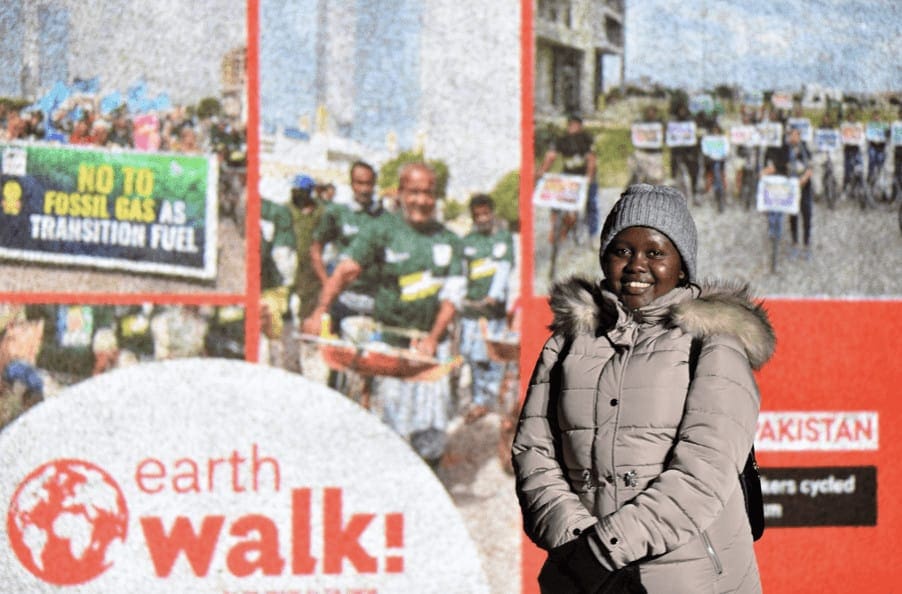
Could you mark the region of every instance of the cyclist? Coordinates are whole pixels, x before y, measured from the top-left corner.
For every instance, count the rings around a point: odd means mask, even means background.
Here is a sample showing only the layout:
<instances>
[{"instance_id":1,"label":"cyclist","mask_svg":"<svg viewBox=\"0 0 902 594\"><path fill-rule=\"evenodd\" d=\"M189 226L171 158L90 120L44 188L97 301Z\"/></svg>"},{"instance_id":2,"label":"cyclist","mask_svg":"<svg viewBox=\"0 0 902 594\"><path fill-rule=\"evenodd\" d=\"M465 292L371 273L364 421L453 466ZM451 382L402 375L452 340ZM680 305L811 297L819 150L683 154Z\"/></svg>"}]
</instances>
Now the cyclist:
<instances>
[{"instance_id":1,"label":"cyclist","mask_svg":"<svg viewBox=\"0 0 902 594\"><path fill-rule=\"evenodd\" d=\"M797 128L791 127L788 132L785 144L777 149L769 149L765 158L767 166L761 171L763 175L775 174L798 178L801 191L800 212L803 230L803 240L804 248L803 257L808 261L811 257L810 243L813 203L810 180L812 175L811 156L806 145L801 139L801 131ZM799 232L799 215L790 215L790 230L793 244L790 253L790 258L796 258L799 254L798 246Z\"/></svg>"},{"instance_id":2,"label":"cyclist","mask_svg":"<svg viewBox=\"0 0 902 594\"><path fill-rule=\"evenodd\" d=\"M593 148L594 142L593 136L583 128L583 119L575 113L568 116L566 132L555 139L552 145L546 153L538 173L538 178L548 172L560 154L562 161L562 173L584 176L589 179L589 186L586 207L586 221L589 237L594 239L598 234L599 216L597 203L596 158ZM577 214L572 212L562 213L555 209L551 213L551 230L550 243L562 240L576 226ZM564 216L559 237L554 237L554 230L559 216Z\"/></svg>"}]
</instances>

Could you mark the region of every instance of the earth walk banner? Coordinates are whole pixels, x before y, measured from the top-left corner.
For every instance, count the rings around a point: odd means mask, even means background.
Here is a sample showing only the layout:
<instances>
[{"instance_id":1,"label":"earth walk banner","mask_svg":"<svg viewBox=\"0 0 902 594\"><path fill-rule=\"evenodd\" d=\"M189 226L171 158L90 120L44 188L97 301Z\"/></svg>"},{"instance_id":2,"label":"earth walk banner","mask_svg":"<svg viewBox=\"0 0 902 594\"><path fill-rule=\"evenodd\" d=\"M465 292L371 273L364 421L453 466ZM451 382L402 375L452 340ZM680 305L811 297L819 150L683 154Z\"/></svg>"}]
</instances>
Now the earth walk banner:
<instances>
[{"instance_id":1,"label":"earth walk banner","mask_svg":"<svg viewBox=\"0 0 902 594\"><path fill-rule=\"evenodd\" d=\"M213 157L118 150L92 150L69 146L26 144L0 144L0 257L33 261L90 266L207 279L215 278L216 271L217 219L217 170Z\"/></svg>"},{"instance_id":2,"label":"earth walk banner","mask_svg":"<svg viewBox=\"0 0 902 594\"><path fill-rule=\"evenodd\" d=\"M476 549L452 501L429 467L389 427L339 393L287 371L237 361L187 359L127 367L80 383L24 415L0 433L0 500L8 503L0 546L0 582L6 592L133 592L170 594L291 593L371 594L401 592L482 594L490 592Z\"/></svg>"}]
</instances>

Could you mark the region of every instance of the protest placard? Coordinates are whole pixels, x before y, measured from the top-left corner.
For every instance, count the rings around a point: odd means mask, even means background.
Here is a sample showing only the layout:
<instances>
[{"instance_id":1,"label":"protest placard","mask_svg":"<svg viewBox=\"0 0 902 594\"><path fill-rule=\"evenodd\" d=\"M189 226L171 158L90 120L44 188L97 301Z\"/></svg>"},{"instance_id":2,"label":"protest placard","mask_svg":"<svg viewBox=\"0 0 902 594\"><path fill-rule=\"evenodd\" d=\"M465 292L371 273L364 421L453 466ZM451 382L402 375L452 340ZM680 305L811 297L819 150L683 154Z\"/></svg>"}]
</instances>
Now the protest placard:
<instances>
[{"instance_id":1,"label":"protest placard","mask_svg":"<svg viewBox=\"0 0 902 594\"><path fill-rule=\"evenodd\" d=\"M902 121L895 121L891 123L890 139L891 143L896 146L902 145Z\"/></svg>"},{"instance_id":2,"label":"protest placard","mask_svg":"<svg viewBox=\"0 0 902 594\"><path fill-rule=\"evenodd\" d=\"M705 135L701 141L701 151L705 156L715 160L725 160L729 153L729 143L727 137L723 135Z\"/></svg>"},{"instance_id":3,"label":"protest placard","mask_svg":"<svg viewBox=\"0 0 902 594\"><path fill-rule=\"evenodd\" d=\"M783 125L779 122L762 122L757 125L758 132L761 138L762 145L776 147L782 146L783 142Z\"/></svg>"},{"instance_id":4,"label":"protest placard","mask_svg":"<svg viewBox=\"0 0 902 594\"><path fill-rule=\"evenodd\" d=\"M668 147L695 146L697 143L696 130L696 125L694 121L672 121L667 123L666 138L666 143Z\"/></svg>"},{"instance_id":5,"label":"protest placard","mask_svg":"<svg viewBox=\"0 0 902 594\"><path fill-rule=\"evenodd\" d=\"M777 91L772 94L771 101L774 107L778 109L789 110L793 108L793 97L790 92L782 91Z\"/></svg>"},{"instance_id":6,"label":"protest placard","mask_svg":"<svg viewBox=\"0 0 902 594\"><path fill-rule=\"evenodd\" d=\"M584 176L558 173L547 173L539 181L533 193L533 205L537 207L550 208L569 211L582 211L586 202L588 191L588 178Z\"/></svg>"},{"instance_id":7,"label":"protest placard","mask_svg":"<svg viewBox=\"0 0 902 594\"><path fill-rule=\"evenodd\" d=\"M866 124L865 135L866 140L870 142L885 143L887 140L887 135L889 127L886 122L871 121Z\"/></svg>"},{"instance_id":8,"label":"protest placard","mask_svg":"<svg viewBox=\"0 0 902 594\"><path fill-rule=\"evenodd\" d=\"M3 201L0 205L0 257L33 261L90 266L207 279L215 278L217 247L217 169L212 157L123 151L90 150L68 146L44 145L1 145L3 158L0 174Z\"/></svg>"},{"instance_id":9,"label":"protest placard","mask_svg":"<svg viewBox=\"0 0 902 594\"><path fill-rule=\"evenodd\" d=\"M757 211L762 212L781 212L791 214L797 214L799 210L801 191L797 178L774 175L766 175L759 180L757 191Z\"/></svg>"},{"instance_id":10,"label":"protest placard","mask_svg":"<svg viewBox=\"0 0 902 594\"><path fill-rule=\"evenodd\" d=\"M843 122L840 126L840 132L842 139L842 143L845 145L861 145L865 138L864 128L862 124L858 122Z\"/></svg>"},{"instance_id":11,"label":"protest placard","mask_svg":"<svg viewBox=\"0 0 902 594\"><path fill-rule=\"evenodd\" d=\"M659 122L643 122L641 123L636 123L631 126L631 140L634 147L645 149L660 149L663 145L664 136L663 125Z\"/></svg>"},{"instance_id":12,"label":"protest placard","mask_svg":"<svg viewBox=\"0 0 902 594\"><path fill-rule=\"evenodd\" d=\"M813 142L815 147L818 151L827 152L837 150L841 145L841 138L839 130L834 128L821 128L814 130L814 138Z\"/></svg>"},{"instance_id":13,"label":"protest placard","mask_svg":"<svg viewBox=\"0 0 902 594\"><path fill-rule=\"evenodd\" d=\"M761 135L756 127L752 125L741 125L731 127L729 133L729 140L731 144L738 146L759 146L762 141Z\"/></svg>"}]
</instances>

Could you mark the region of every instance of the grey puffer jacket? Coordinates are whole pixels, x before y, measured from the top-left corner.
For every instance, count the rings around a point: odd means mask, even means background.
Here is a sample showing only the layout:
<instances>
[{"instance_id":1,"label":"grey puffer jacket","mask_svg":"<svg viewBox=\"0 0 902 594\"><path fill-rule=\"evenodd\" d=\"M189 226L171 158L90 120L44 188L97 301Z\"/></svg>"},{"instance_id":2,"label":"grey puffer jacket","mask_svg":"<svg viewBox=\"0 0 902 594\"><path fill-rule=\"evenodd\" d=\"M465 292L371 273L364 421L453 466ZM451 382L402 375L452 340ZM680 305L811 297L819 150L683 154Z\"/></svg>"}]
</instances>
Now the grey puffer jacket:
<instances>
[{"instance_id":1,"label":"grey puffer jacket","mask_svg":"<svg viewBox=\"0 0 902 594\"><path fill-rule=\"evenodd\" d=\"M760 397L751 371L763 365L773 353L775 338L763 308L752 301L746 287L723 284L677 288L630 314L615 296L594 282L576 278L556 286L552 292L553 335L545 344L530 381L513 446L513 459L526 534L539 546L549 551L576 538L583 530L594 529L608 551L601 563L613 570L638 561L643 584L649 593L760 592L760 585L752 538L737 477L753 444ZM695 336L699 348L690 382L690 350Z\"/></svg>"}]
</instances>

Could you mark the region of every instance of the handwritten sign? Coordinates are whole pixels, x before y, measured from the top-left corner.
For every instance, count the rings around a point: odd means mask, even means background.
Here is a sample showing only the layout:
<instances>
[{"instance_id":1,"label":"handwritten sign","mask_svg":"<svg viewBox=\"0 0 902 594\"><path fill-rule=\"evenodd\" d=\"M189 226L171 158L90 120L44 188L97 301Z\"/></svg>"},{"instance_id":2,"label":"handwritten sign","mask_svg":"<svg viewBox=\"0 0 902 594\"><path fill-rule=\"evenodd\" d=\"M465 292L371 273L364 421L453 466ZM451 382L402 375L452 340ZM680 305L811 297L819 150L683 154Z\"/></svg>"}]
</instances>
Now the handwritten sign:
<instances>
[{"instance_id":1,"label":"handwritten sign","mask_svg":"<svg viewBox=\"0 0 902 594\"><path fill-rule=\"evenodd\" d=\"M636 148L651 149L660 149L663 145L664 136L663 125L659 122L644 122L631 125L631 139L632 143Z\"/></svg>"},{"instance_id":2,"label":"handwritten sign","mask_svg":"<svg viewBox=\"0 0 902 594\"><path fill-rule=\"evenodd\" d=\"M865 134L866 140L870 142L885 143L887 139L887 134L889 127L886 122L871 121L867 123Z\"/></svg>"},{"instance_id":3,"label":"handwritten sign","mask_svg":"<svg viewBox=\"0 0 902 594\"><path fill-rule=\"evenodd\" d=\"M715 160L725 160L729 154L729 143L727 137L723 135L705 135L701 141L701 151L705 156Z\"/></svg>"},{"instance_id":4,"label":"handwritten sign","mask_svg":"<svg viewBox=\"0 0 902 594\"><path fill-rule=\"evenodd\" d=\"M694 121L672 121L667 123L666 138L666 144L670 147L694 146L697 144L696 129L696 125Z\"/></svg>"},{"instance_id":5,"label":"handwritten sign","mask_svg":"<svg viewBox=\"0 0 902 594\"><path fill-rule=\"evenodd\" d=\"M583 210L587 198L589 182L587 177L578 175L555 173L547 173L540 179L533 194L533 206L578 212Z\"/></svg>"},{"instance_id":6,"label":"handwritten sign","mask_svg":"<svg viewBox=\"0 0 902 594\"><path fill-rule=\"evenodd\" d=\"M821 128L814 131L814 145L818 151L827 152L833 151L839 149L842 144L839 130L834 128Z\"/></svg>"},{"instance_id":7,"label":"handwritten sign","mask_svg":"<svg viewBox=\"0 0 902 594\"><path fill-rule=\"evenodd\" d=\"M757 191L757 211L762 212L781 212L791 214L798 214L801 195L801 190L797 179L784 176L769 175L762 177L759 181Z\"/></svg>"},{"instance_id":8,"label":"handwritten sign","mask_svg":"<svg viewBox=\"0 0 902 594\"><path fill-rule=\"evenodd\" d=\"M840 132L843 145L861 145L865 138L864 128L862 124L858 122L843 122L840 126Z\"/></svg>"}]
</instances>

